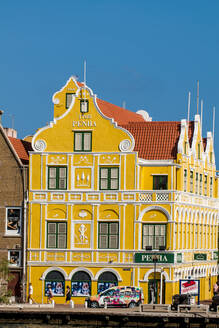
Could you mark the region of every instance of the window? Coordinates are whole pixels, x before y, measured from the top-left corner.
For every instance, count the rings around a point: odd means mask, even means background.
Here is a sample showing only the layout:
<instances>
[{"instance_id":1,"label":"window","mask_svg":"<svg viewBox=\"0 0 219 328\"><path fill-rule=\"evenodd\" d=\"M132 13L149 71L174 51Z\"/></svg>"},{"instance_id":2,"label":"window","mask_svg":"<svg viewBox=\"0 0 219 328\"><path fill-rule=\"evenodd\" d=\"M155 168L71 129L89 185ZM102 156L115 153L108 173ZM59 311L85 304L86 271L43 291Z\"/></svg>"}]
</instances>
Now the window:
<instances>
[{"instance_id":1,"label":"window","mask_svg":"<svg viewBox=\"0 0 219 328\"><path fill-rule=\"evenodd\" d=\"M187 192L187 171L185 168L184 173L184 192Z\"/></svg>"},{"instance_id":2,"label":"window","mask_svg":"<svg viewBox=\"0 0 219 328\"><path fill-rule=\"evenodd\" d=\"M193 171L190 171L190 193L193 193Z\"/></svg>"},{"instance_id":3,"label":"window","mask_svg":"<svg viewBox=\"0 0 219 328\"><path fill-rule=\"evenodd\" d=\"M73 296L87 296L91 295L91 279L88 273L87 273L83 271L77 271L73 276L71 281L72 295Z\"/></svg>"},{"instance_id":4,"label":"window","mask_svg":"<svg viewBox=\"0 0 219 328\"><path fill-rule=\"evenodd\" d=\"M100 190L118 190L119 188L119 168L117 167L103 167L105 168L100 168Z\"/></svg>"},{"instance_id":5,"label":"window","mask_svg":"<svg viewBox=\"0 0 219 328\"><path fill-rule=\"evenodd\" d=\"M65 190L67 187L67 168L65 167L48 167L48 189L63 190Z\"/></svg>"},{"instance_id":6,"label":"window","mask_svg":"<svg viewBox=\"0 0 219 328\"><path fill-rule=\"evenodd\" d=\"M196 173L196 178L195 189L195 193L198 194L198 173Z\"/></svg>"},{"instance_id":7,"label":"window","mask_svg":"<svg viewBox=\"0 0 219 328\"><path fill-rule=\"evenodd\" d=\"M66 248L67 244L67 223L65 222L47 222L47 247L50 248L57 248L62 249Z\"/></svg>"},{"instance_id":8,"label":"window","mask_svg":"<svg viewBox=\"0 0 219 328\"><path fill-rule=\"evenodd\" d=\"M214 178L210 177L210 197L213 197L213 179Z\"/></svg>"},{"instance_id":9,"label":"window","mask_svg":"<svg viewBox=\"0 0 219 328\"><path fill-rule=\"evenodd\" d=\"M97 292L98 294L109 288L113 287L114 286L118 286L118 280L116 276L112 273L108 271L107 272L103 272L99 277L98 279Z\"/></svg>"},{"instance_id":10,"label":"window","mask_svg":"<svg viewBox=\"0 0 219 328\"><path fill-rule=\"evenodd\" d=\"M89 104L88 100L84 100L84 99L80 101L80 112L83 113L87 113L89 110Z\"/></svg>"},{"instance_id":11,"label":"window","mask_svg":"<svg viewBox=\"0 0 219 328\"><path fill-rule=\"evenodd\" d=\"M66 93L66 109L68 109L70 107L73 97L75 94L76 93Z\"/></svg>"},{"instance_id":12,"label":"window","mask_svg":"<svg viewBox=\"0 0 219 328\"><path fill-rule=\"evenodd\" d=\"M164 224L143 224L143 229L142 244L142 248L145 249L147 245L148 246L151 246L153 250L154 249L159 249L159 247L166 247L166 225Z\"/></svg>"},{"instance_id":13,"label":"window","mask_svg":"<svg viewBox=\"0 0 219 328\"><path fill-rule=\"evenodd\" d=\"M200 180L199 187L199 194L202 195L203 182L202 184L203 180L202 179L202 174L200 174L200 178L199 176Z\"/></svg>"},{"instance_id":14,"label":"window","mask_svg":"<svg viewBox=\"0 0 219 328\"><path fill-rule=\"evenodd\" d=\"M87 152L92 150L92 133L90 132L83 132L79 131L81 132L74 132L74 151L79 152L83 152L81 151Z\"/></svg>"},{"instance_id":15,"label":"window","mask_svg":"<svg viewBox=\"0 0 219 328\"><path fill-rule=\"evenodd\" d=\"M198 145L198 159L201 159L201 151L200 142Z\"/></svg>"},{"instance_id":16,"label":"window","mask_svg":"<svg viewBox=\"0 0 219 328\"><path fill-rule=\"evenodd\" d=\"M119 223L115 222L103 222L99 223L99 248L104 249L117 249L119 244Z\"/></svg>"},{"instance_id":17,"label":"window","mask_svg":"<svg viewBox=\"0 0 219 328\"><path fill-rule=\"evenodd\" d=\"M52 290L53 296L64 296L65 294L65 283L64 276L58 271L52 271L48 273L45 279L45 296L48 296L49 292L49 288L53 289Z\"/></svg>"},{"instance_id":18,"label":"window","mask_svg":"<svg viewBox=\"0 0 219 328\"><path fill-rule=\"evenodd\" d=\"M12 236L20 235L21 231L21 208L17 208L13 207L14 208L7 208L6 211L6 234L9 235L14 235Z\"/></svg>"},{"instance_id":19,"label":"window","mask_svg":"<svg viewBox=\"0 0 219 328\"><path fill-rule=\"evenodd\" d=\"M17 266L15 267L21 266L21 252L16 250L9 250L8 252L8 256L9 266Z\"/></svg>"},{"instance_id":20,"label":"window","mask_svg":"<svg viewBox=\"0 0 219 328\"><path fill-rule=\"evenodd\" d=\"M204 195L207 196L207 175L205 175L204 178Z\"/></svg>"},{"instance_id":21,"label":"window","mask_svg":"<svg viewBox=\"0 0 219 328\"><path fill-rule=\"evenodd\" d=\"M168 176L166 175L158 175L156 176L157 175L153 176L153 190L165 190L169 189L167 187Z\"/></svg>"}]
</instances>

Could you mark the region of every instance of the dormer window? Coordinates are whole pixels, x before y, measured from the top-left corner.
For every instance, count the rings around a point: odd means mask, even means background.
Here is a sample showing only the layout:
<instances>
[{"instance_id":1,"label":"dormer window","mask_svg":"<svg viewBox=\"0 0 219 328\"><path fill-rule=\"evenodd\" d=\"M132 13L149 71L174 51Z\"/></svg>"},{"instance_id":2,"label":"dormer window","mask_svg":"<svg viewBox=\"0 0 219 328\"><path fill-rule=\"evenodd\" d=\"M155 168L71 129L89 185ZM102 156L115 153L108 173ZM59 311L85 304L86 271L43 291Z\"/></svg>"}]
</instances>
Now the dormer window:
<instances>
[{"instance_id":1,"label":"dormer window","mask_svg":"<svg viewBox=\"0 0 219 328\"><path fill-rule=\"evenodd\" d=\"M66 93L66 109L68 109L70 107L73 97L75 94L76 93Z\"/></svg>"},{"instance_id":2,"label":"dormer window","mask_svg":"<svg viewBox=\"0 0 219 328\"><path fill-rule=\"evenodd\" d=\"M85 99L81 100L80 101L80 112L83 113L87 113L89 110L89 104L88 100L83 100Z\"/></svg>"}]
</instances>

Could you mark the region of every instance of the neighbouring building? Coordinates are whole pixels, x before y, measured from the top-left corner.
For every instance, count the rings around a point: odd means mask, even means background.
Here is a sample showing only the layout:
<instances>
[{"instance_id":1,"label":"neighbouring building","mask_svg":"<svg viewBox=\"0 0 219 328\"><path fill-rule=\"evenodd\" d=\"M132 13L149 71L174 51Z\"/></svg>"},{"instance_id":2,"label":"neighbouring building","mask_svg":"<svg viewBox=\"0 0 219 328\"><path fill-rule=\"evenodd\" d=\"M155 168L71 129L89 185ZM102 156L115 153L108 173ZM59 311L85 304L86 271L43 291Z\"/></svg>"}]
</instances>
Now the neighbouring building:
<instances>
[{"instance_id":1,"label":"neighbouring building","mask_svg":"<svg viewBox=\"0 0 219 328\"><path fill-rule=\"evenodd\" d=\"M25 226L27 211L27 206L28 166L29 159L28 156L28 152L31 148L31 143L18 139L15 129L4 129L0 123L0 177L1 181L0 188L0 215L1 219L0 228L0 260L8 260L10 279L8 283L8 287L12 293L12 301L20 302L25 299L26 283L25 271L26 259L25 251L26 247L24 233L25 235Z\"/></svg>"},{"instance_id":2,"label":"neighbouring building","mask_svg":"<svg viewBox=\"0 0 219 328\"><path fill-rule=\"evenodd\" d=\"M63 303L66 286L70 286L74 303L84 303L86 295L95 294L113 285L133 285L142 287L146 303L153 302L171 303L172 294L178 294L182 288L190 287L191 280L198 286L200 299L209 299L212 295L212 287L217 278L218 270L217 258L218 254L217 240L218 236L218 188L212 136L209 131L206 140L202 138L199 115L191 122L152 122L147 113L143 111L134 113L99 99L95 96L90 88L70 77L64 87L53 96L54 108L54 120L47 126L38 130L33 137L29 166L29 206L27 264L27 280L32 283L34 290L34 299L38 302L46 302L48 286L52 287L56 303Z\"/></svg>"}]
</instances>

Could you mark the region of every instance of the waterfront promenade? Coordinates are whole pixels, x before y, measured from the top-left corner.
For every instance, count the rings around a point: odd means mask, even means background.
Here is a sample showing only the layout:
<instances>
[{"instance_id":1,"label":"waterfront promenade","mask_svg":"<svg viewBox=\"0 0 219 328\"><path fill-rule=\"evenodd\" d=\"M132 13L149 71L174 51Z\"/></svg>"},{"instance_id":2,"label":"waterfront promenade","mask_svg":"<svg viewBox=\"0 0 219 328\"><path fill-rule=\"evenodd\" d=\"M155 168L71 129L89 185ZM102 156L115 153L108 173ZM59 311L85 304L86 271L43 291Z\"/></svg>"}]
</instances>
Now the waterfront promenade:
<instances>
[{"instance_id":1,"label":"waterfront promenade","mask_svg":"<svg viewBox=\"0 0 219 328\"><path fill-rule=\"evenodd\" d=\"M121 327L138 328L147 327L162 327L166 328L175 327L196 327L219 328L219 313L213 312L209 312L207 306L203 306L194 310L190 310L182 308L180 312L174 312L166 309L167 307L163 309L144 306L143 308L125 309L121 308L113 309L91 309L80 306L76 306L72 308L68 305L62 304L53 306L53 308L46 305L39 307L29 305L15 304L17 305L4 306L0 306L0 327L9 328L11 327L16 328L20 327L23 328L53 327L51 328L62 327L93 328L106 327L110 328Z\"/></svg>"}]
</instances>

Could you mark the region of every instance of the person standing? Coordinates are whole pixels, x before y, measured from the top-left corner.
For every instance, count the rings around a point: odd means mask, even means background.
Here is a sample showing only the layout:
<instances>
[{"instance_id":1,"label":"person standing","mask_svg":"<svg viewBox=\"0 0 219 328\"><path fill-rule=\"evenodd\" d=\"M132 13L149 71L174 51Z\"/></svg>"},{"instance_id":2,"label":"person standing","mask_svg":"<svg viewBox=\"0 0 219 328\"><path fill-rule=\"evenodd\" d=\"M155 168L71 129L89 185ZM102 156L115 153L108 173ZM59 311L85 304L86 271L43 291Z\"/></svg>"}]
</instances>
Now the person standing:
<instances>
[{"instance_id":1,"label":"person standing","mask_svg":"<svg viewBox=\"0 0 219 328\"><path fill-rule=\"evenodd\" d=\"M69 302L71 299L71 293L70 288L71 287L67 286L66 297L66 299L65 303Z\"/></svg>"},{"instance_id":2,"label":"person standing","mask_svg":"<svg viewBox=\"0 0 219 328\"><path fill-rule=\"evenodd\" d=\"M219 292L219 281L218 281L214 284L213 288L213 292L214 296L218 294Z\"/></svg>"},{"instance_id":3,"label":"person standing","mask_svg":"<svg viewBox=\"0 0 219 328\"><path fill-rule=\"evenodd\" d=\"M48 297L47 301L48 303L52 303L53 295L52 289L50 285L48 287Z\"/></svg>"},{"instance_id":4,"label":"person standing","mask_svg":"<svg viewBox=\"0 0 219 328\"><path fill-rule=\"evenodd\" d=\"M29 284L29 288L28 303L30 304L35 303L33 299L33 287L31 281Z\"/></svg>"}]
</instances>

